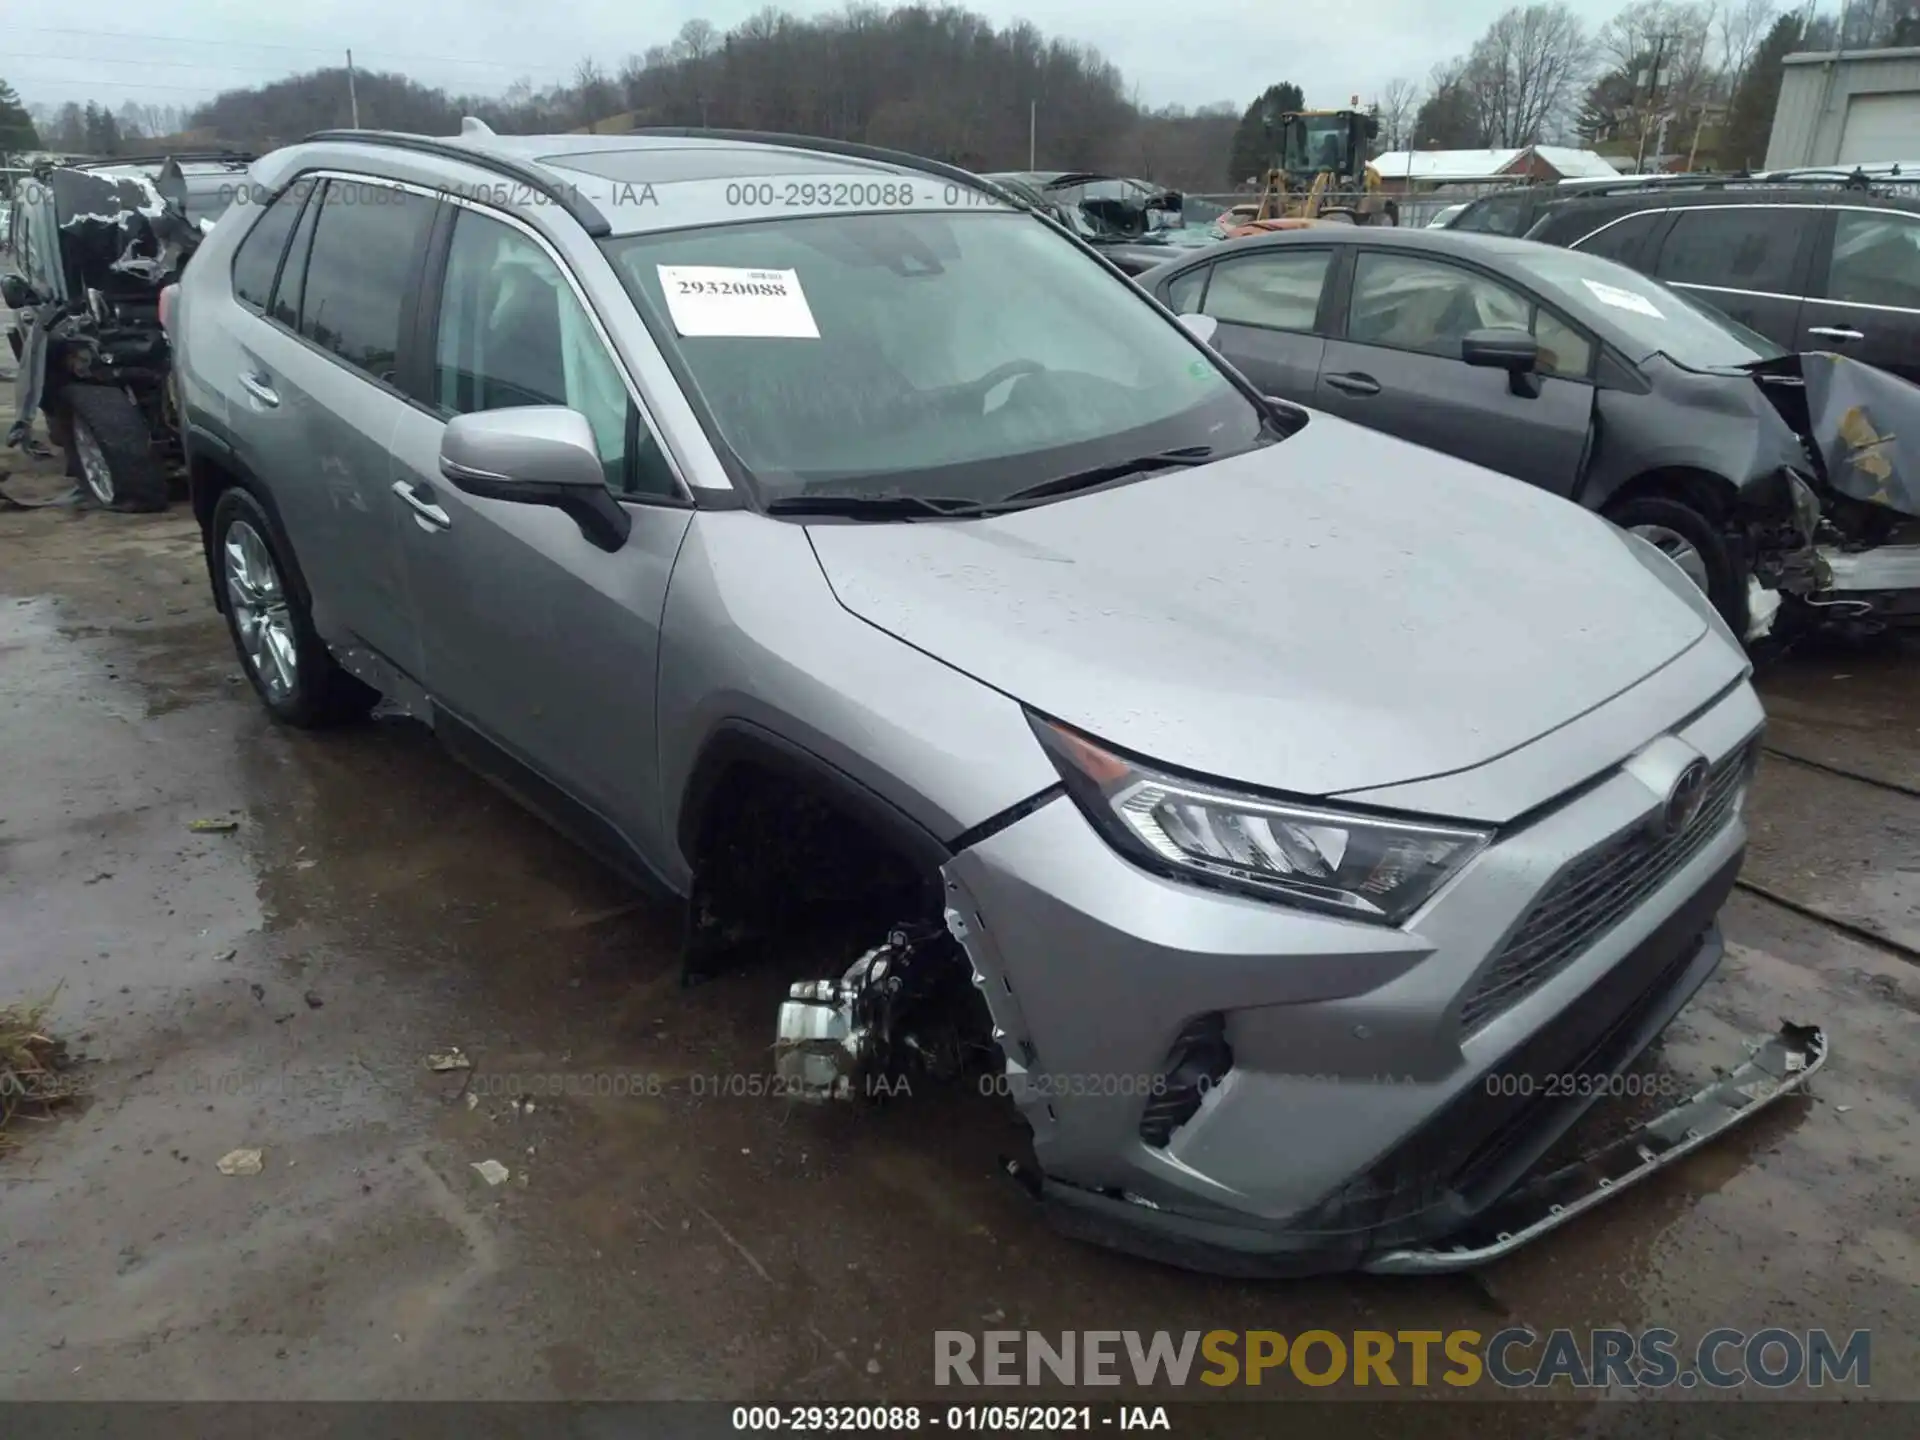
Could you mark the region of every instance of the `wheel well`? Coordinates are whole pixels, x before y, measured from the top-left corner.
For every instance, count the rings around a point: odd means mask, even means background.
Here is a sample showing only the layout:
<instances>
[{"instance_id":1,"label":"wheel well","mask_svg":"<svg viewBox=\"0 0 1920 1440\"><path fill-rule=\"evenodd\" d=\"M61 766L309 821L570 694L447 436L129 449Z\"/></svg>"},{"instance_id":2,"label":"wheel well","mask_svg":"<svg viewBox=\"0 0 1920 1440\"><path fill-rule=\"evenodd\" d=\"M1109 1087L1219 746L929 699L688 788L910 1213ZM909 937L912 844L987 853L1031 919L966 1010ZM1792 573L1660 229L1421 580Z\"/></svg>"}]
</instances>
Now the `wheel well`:
<instances>
[{"instance_id":1,"label":"wheel well","mask_svg":"<svg viewBox=\"0 0 1920 1440\"><path fill-rule=\"evenodd\" d=\"M680 846L693 870L696 904L708 906L723 920L771 930L838 920L876 920L882 928L907 919L938 918L942 912L939 867L949 853L937 838L876 793L828 763L758 727L734 723L717 732L703 754L685 795L679 825Z\"/></svg>"},{"instance_id":2,"label":"wheel well","mask_svg":"<svg viewBox=\"0 0 1920 1440\"><path fill-rule=\"evenodd\" d=\"M229 489L242 488L261 506L274 530L274 538L286 559L287 579L304 605L313 603L297 552L285 528L272 494L235 464L218 454L208 454L204 443L188 443L187 454L189 501L202 534L204 555L216 605L224 614L225 599L212 552L212 521L221 496Z\"/></svg>"},{"instance_id":3,"label":"wheel well","mask_svg":"<svg viewBox=\"0 0 1920 1440\"><path fill-rule=\"evenodd\" d=\"M1730 515L1736 495L1735 487L1723 477L1707 471L1683 467L1669 467L1644 473L1626 482L1608 496L1601 510L1608 513L1633 500L1648 498L1666 498L1688 504L1716 523L1723 524Z\"/></svg>"},{"instance_id":4,"label":"wheel well","mask_svg":"<svg viewBox=\"0 0 1920 1440\"><path fill-rule=\"evenodd\" d=\"M212 548L212 517L221 494L240 483L239 476L222 463L190 446L188 454L188 489L190 505L202 535L203 556L216 607L224 614L226 603L213 561Z\"/></svg>"}]
</instances>

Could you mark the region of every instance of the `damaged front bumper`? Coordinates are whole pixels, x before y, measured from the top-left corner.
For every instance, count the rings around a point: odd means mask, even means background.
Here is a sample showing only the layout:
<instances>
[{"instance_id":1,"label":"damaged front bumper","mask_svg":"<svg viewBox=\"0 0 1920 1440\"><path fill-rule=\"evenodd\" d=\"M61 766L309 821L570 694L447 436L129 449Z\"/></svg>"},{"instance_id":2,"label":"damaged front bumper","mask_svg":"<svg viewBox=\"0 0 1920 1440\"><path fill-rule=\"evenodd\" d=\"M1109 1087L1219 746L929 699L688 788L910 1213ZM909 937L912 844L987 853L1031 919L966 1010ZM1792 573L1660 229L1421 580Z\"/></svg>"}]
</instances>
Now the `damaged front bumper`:
<instances>
[{"instance_id":1,"label":"damaged front bumper","mask_svg":"<svg viewBox=\"0 0 1920 1440\"><path fill-rule=\"evenodd\" d=\"M1403 931L1315 915L1147 874L1115 854L1067 798L1044 804L956 857L944 868L951 932L963 947L1006 1058L1006 1088L1032 1129L1037 1191L1061 1231L1194 1270L1271 1277L1411 1264L1404 1257L1475 1236L1544 1157L1633 1064L1712 973L1724 951L1715 922L1744 853L1743 807L1758 711L1744 689L1711 708L1680 733L1711 762L1712 799L1697 826L1654 843L1644 828L1658 797L1623 767L1495 843ZM1563 936L1511 990L1507 966L1528 933ZM1506 1219L1492 1235L1496 1246L1552 1227Z\"/></svg>"},{"instance_id":2,"label":"damaged front bumper","mask_svg":"<svg viewBox=\"0 0 1920 1440\"><path fill-rule=\"evenodd\" d=\"M1749 1057L1718 1081L1625 1136L1567 1166L1526 1180L1442 1244L1389 1251L1370 1258L1362 1268L1380 1274L1432 1274L1468 1270L1506 1256L1707 1144L1772 1103L1798 1091L1824 1066L1829 1051L1825 1034L1818 1029L1787 1023L1771 1036L1747 1041Z\"/></svg>"}]
</instances>

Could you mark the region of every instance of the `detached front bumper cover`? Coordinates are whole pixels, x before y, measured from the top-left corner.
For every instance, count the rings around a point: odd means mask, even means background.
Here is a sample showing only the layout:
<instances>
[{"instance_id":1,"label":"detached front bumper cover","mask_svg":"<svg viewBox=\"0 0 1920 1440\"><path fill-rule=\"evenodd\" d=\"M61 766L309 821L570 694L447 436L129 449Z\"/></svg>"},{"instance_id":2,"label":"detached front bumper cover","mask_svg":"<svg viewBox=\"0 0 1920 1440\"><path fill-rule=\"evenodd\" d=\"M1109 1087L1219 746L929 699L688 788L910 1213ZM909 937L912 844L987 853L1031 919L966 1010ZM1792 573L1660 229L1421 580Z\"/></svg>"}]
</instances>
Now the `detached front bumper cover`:
<instances>
[{"instance_id":1,"label":"detached front bumper cover","mask_svg":"<svg viewBox=\"0 0 1920 1440\"><path fill-rule=\"evenodd\" d=\"M1456 1233L1437 1244L1388 1251L1369 1258L1360 1268L1382 1274L1435 1274L1473 1269L1509 1254L1704 1145L1781 1098L1801 1090L1828 1058L1827 1037L1819 1028L1786 1023L1773 1036L1749 1042L1750 1057L1722 1079L1619 1140L1564 1168L1526 1180Z\"/></svg>"}]
</instances>

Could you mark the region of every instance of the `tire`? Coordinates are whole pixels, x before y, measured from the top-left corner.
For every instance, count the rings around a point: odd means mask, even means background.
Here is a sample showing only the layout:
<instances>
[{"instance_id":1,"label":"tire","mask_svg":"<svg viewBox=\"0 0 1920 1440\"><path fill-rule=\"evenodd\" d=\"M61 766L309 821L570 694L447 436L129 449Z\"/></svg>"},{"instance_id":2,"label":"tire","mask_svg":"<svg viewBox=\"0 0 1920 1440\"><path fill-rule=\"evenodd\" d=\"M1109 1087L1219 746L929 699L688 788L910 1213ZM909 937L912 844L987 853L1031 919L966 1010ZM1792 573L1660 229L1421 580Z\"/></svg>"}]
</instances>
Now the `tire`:
<instances>
[{"instance_id":1,"label":"tire","mask_svg":"<svg viewBox=\"0 0 1920 1440\"><path fill-rule=\"evenodd\" d=\"M72 434L68 448L69 472L101 508L130 512L164 511L170 498L166 473L153 451L145 417L123 392L108 386L71 385L62 389L61 399L69 415Z\"/></svg>"},{"instance_id":2,"label":"tire","mask_svg":"<svg viewBox=\"0 0 1920 1440\"><path fill-rule=\"evenodd\" d=\"M1606 516L1616 525L1641 535L1670 555L1704 591L1733 632L1744 643L1749 621L1746 578L1728 547L1727 540L1713 521L1685 501L1659 496L1641 496L1607 509Z\"/></svg>"},{"instance_id":3,"label":"tire","mask_svg":"<svg viewBox=\"0 0 1920 1440\"><path fill-rule=\"evenodd\" d=\"M314 629L304 589L277 528L258 498L235 486L221 493L212 514L210 555L235 650L258 697L275 719L299 728L322 728L363 718L379 698L379 693L339 667Z\"/></svg>"}]
</instances>

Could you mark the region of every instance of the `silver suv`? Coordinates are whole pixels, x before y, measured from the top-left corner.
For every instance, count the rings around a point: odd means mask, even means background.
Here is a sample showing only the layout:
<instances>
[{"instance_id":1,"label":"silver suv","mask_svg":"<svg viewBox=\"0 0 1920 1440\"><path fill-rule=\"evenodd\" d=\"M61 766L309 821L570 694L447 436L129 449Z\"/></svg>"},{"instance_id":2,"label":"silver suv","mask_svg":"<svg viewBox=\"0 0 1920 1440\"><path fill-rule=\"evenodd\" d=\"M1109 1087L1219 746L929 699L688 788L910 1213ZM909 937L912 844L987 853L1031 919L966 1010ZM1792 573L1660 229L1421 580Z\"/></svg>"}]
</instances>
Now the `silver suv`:
<instances>
[{"instance_id":1,"label":"silver suv","mask_svg":"<svg viewBox=\"0 0 1920 1440\"><path fill-rule=\"evenodd\" d=\"M1744 653L1685 575L1650 546L1535 488L1259 394L1182 324L1061 228L969 173L857 145L711 132L504 138L470 121L458 139L331 131L258 160L242 214L217 227L185 276L176 323L192 483L214 591L255 689L275 717L302 727L359 716L382 694L637 881L687 903L692 969L796 937L813 901L854 906L872 925L823 978L793 983L776 1022L777 1089L809 1099L894 1093L901 1079L972 1074L1013 1098L1032 1131L1032 1156L1008 1162L1066 1231L1196 1266L1252 1273L1468 1263L1512 1241L1454 1245L1607 1087L1556 1081L1618 1072L1656 1036L1721 959L1716 919L1746 845L1742 808L1762 717Z\"/></svg>"}]
</instances>

